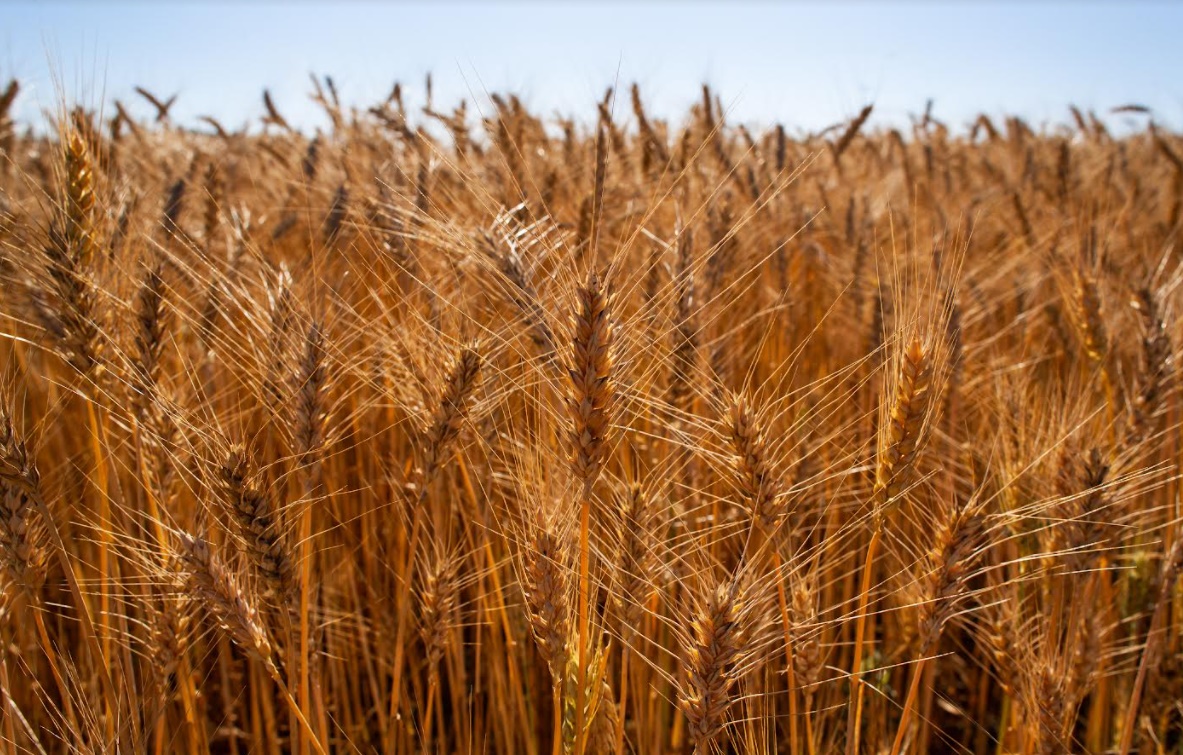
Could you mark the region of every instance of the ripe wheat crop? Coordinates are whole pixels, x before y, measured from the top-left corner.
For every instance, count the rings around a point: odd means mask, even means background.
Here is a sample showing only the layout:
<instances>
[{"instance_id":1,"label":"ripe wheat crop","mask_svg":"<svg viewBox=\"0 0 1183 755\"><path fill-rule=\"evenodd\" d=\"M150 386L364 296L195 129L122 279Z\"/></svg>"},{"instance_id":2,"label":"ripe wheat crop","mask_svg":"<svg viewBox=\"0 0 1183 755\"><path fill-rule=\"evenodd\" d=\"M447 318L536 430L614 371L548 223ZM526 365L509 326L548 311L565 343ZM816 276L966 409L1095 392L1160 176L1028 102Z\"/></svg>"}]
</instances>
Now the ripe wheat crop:
<instances>
[{"instance_id":1,"label":"ripe wheat crop","mask_svg":"<svg viewBox=\"0 0 1183 755\"><path fill-rule=\"evenodd\" d=\"M407 102L400 87L369 109L343 106L331 80L313 80L330 127L312 136L293 127L267 93L257 128L234 132L208 117L197 130L173 122L167 102L141 91L160 111L152 122L132 119L126 107L64 109L46 134L12 122L15 81L0 98L0 748L5 753L489 753L532 754L1183 753L1183 524L1177 352L1183 340L1183 137L1154 125L1117 135L1093 112L1036 130L1019 118L951 126L925 112L905 132L874 125L870 108L819 135L733 124L711 90L681 119L648 115L641 91L611 92L576 120L540 118L510 94L448 112Z\"/></svg>"}]
</instances>

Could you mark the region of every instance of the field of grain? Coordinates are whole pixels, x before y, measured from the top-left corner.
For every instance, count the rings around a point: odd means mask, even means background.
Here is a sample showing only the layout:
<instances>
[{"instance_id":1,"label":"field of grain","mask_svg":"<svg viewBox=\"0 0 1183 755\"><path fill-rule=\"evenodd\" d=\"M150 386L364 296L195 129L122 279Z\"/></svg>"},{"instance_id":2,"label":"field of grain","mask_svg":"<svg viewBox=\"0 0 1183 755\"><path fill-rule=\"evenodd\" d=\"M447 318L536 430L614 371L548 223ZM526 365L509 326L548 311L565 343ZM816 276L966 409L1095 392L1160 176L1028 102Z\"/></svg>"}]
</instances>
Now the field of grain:
<instances>
[{"instance_id":1,"label":"field of grain","mask_svg":"<svg viewBox=\"0 0 1183 755\"><path fill-rule=\"evenodd\" d=\"M712 90L679 120L646 115L644 92L623 86L569 121L530 112L510 94L444 112L398 88L371 108L343 107L330 79L314 79L314 94L332 127L314 136L291 127L269 94L251 131L174 124L161 97L156 120L133 120L122 102L94 111L64 106L46 136L7 116L21 89L14 81L0 99L0 748L4 753L695 753L1183 753L1183 525L1177 348L1183 341L1183 140L1131 107L1121 116L1065 109L1065 124L1034 128L1018 118L946 125L926 111L903 130L872 126L871 108L819 134L732 124ZM1118 134L1105 125L1132 116L1145 126Z\"/></svg>"}]
</instances>

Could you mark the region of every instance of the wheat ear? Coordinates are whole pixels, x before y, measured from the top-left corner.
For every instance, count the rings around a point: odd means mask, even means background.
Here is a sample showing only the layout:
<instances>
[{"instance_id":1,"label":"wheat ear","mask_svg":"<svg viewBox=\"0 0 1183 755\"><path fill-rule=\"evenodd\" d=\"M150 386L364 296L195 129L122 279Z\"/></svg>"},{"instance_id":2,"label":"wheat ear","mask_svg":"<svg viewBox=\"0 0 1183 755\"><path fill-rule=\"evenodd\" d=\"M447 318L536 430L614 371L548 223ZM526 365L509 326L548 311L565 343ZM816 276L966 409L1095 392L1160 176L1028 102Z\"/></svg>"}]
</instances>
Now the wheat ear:
<instances>
[{"instance_id":1,"label":"wheat ear","mask_svg":"<svg viewBox=\"0 0 1183 755\"><path fill-rule=\"evenodd\" d=\"M720 585L709 593L704 603L691 621L689 646L685 650L686 682L679 694L679 705L686 714L690 736L696 755L706 755L722 729L732 700L731 692L742 657L748 643L748 628L744 619L744 597L736 581Z\"/></svg>"},{"instance_id":2,"label":"wheat ear","mask_svg":"<svg viewBox=\"0 0 1183 755\"><path fill-rule=\"evenodd\" d=\"M609 440L615 397L613 369L614 351L614 325L611 318L611 297L594 271L577 291L577 308L573 323L574 336L568 371L569 389L567 403L570 423L571 465L574 479L580 487L580 506L578 644L576 723L576 754L582 755L587 662L590 641L590 515L593 486L610 450Z\"/></svg>"},{"instance_id":3,"label":"wheat ear","mask_svg":"<svg viewBox=\"0 0 1183 755\"><path fill-rule=\"evenodd\" d=\"M863 646L865 641L875 558L881 537L886 509L910 483L912 470L927 424L934 370L932 351L917 337L913 337L903 352L884 439L881 443L872 498L872 533L864 560L855 632L851 671L853 696L848 713L847 755L857 755L860 736L863 694L862 679Z\"/></svg>"}]
</instances>

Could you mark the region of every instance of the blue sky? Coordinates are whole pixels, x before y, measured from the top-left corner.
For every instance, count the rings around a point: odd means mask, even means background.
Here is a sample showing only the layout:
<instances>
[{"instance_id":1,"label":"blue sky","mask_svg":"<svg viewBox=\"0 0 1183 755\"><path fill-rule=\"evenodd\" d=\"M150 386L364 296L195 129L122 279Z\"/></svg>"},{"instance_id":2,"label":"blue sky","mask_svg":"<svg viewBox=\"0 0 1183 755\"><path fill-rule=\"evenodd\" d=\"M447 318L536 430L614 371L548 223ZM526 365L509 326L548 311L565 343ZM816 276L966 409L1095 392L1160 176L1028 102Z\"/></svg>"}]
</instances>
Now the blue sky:
<instances>
[{"instance_id":1,"label":"blue sky","mask_svg":"<svg viewBox=\"0 0 1183 755\"><path fill-rule=\"evenodd\" d=\"M152 110L131 92L138 83L161 95L180 94L173 114L184 123L208 113L235 127L261 114L261 90L268 86L288 119L313 127L322 122L307 99L309 71L332 74L347 101L365 104L383 98L396 78L403 81L411 104L421 103L424 74L433 72L437 106L451 107L462 97L483 99L485 92L513 90L542 111L589 115L606 85L638 81L656 113L676 116L697 97L703 80L718 88L733 119L757 125L778 121L813 129L854 115L866 102L875 102L877 120L903 122L932 96L937 116L959 125L979 112L1020 114L1035 122L1066 120L1068 103L1101 111L1129 101L1149 105L1160 122L1183 126L1183 3L876 2L798 3L715 3L699 2L588 3L568 2L468 3L149 3L129 3L7 3L0 7L0 79L16 76L26 83L16 114L25 121L58 104L60 93L91 105L116 96L145 116Z\"/></svg>"}]
</instances>

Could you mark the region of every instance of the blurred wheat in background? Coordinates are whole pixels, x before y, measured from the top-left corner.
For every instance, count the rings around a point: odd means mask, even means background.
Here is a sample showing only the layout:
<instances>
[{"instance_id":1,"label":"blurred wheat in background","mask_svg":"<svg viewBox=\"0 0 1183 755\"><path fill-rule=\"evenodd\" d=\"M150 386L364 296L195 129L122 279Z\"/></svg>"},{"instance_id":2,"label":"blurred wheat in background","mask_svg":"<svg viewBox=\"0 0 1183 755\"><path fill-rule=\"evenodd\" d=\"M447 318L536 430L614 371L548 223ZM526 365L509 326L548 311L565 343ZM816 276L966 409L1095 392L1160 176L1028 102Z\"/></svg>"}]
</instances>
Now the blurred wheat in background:
<instances>
[{"instance_id":1,"label":"blurred wheat in background","mask_svg":"<svg viewBox=\"0 0 1183 755\"><path fill-rule=\"evenodd\" d=\"M792 753L1172 753L1183 749L1181 418L1176 368L1183 300L1183 137L1154 125L1117 135L1093 112L1037 131L1018 117L952 128L925 111L906 132L872 125L871 110L814 135L731 123L713 91L677 120L647 115L644 92L623 86L575 121L540 117L510 93L444 113L429 98L411 107L400 86L370 108L344 108L331 79L314 78L314 97L332 126L312 137L290 126L276 97L263 95L263 128L236 132L210 118L196 131L172 122L169 100L141 90L159 117L136 121L121 102L97 112L66 106L46 134L13 122L14 80L0 101L0 750L15 753Z\"/></svg>"}]
</instances>

